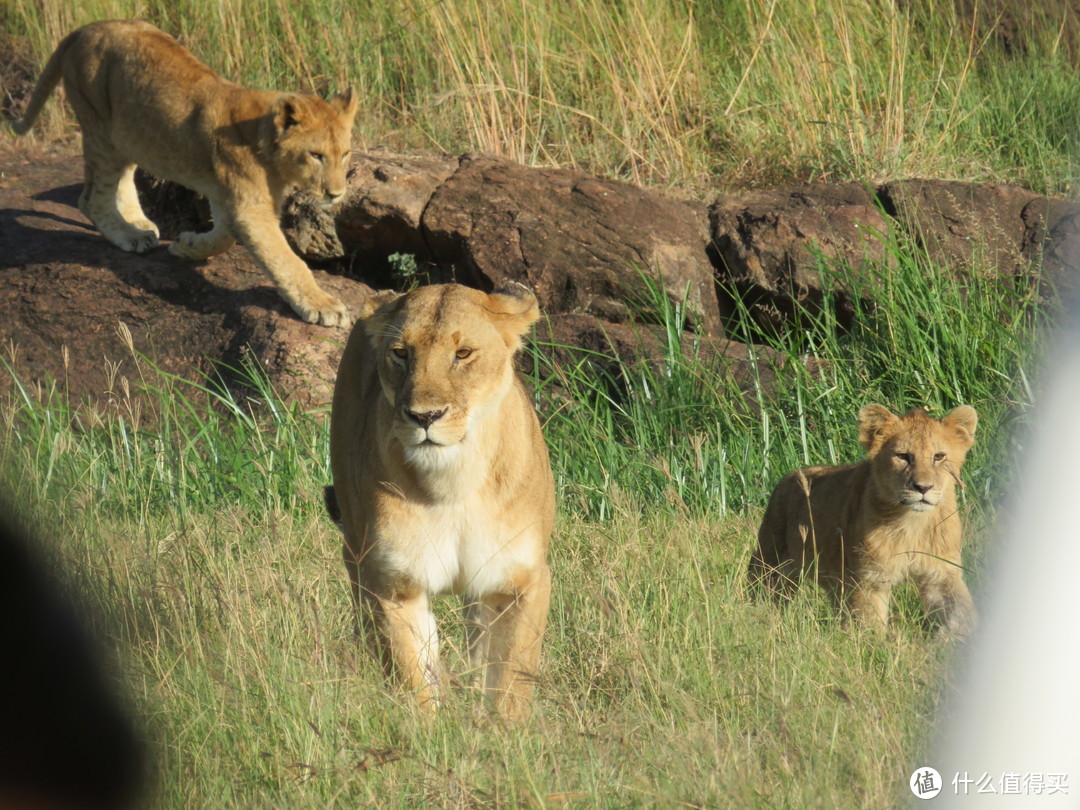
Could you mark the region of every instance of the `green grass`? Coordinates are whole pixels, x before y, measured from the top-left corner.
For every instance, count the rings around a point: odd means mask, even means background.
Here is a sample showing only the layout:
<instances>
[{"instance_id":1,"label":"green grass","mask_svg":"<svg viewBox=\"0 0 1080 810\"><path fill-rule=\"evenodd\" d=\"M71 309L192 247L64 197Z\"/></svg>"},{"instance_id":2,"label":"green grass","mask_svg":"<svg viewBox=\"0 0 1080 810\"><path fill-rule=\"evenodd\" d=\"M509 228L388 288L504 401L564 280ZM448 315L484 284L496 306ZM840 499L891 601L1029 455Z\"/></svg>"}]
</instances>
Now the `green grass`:
<instances>
[{"instance_id":1,"label":"green grass","mask_svg":"<svg viewBox=\"0 0 1080 810\"><path fill-rule=\"evenodd\" d=\"M1061 18L1029 13L1028 4L1006 3L1021 20L1025 47L1006 51L983 24L955 14L950 3L883 3L866 0L722 0L706 3L681 0L564 3L553 0L413 0L392 4L361 4L344 0L178 0L89 0L75 4L6 0L0 6L6 45L33 78L61 36L87 21L138 16L159 24L227 77L254 86L326 92L354 84L362 99L355 132L361 146L492 152L529 164L568 166L705 196L724 189L807 180L875 180L914 176L1014 181L1040 192L1063 193L1075 172L1075 121L1080 119L1080 79L1066 44L1080 24L1071 10ZM70 132L70 119L55 102L47 108L46 133Z\"/></svg>"},{"instance_id":2,"label":"green grass","mask_svg":"<svg viewBox=\"0 0 1080 810\"><path fill-rule=\"evenodd\" d=\"M990 272L959 283L908 244L889 243L887 264L873 269L875 309L858 303L854 329L837 330L834 296L798 311L799 327L781 339L760 334L748 385L739 386L702 343L683 346L667 296L645 290L647 320L661 332L661 360L645 367L594 357L554 368L538 346L533 382L552 456L561 508L551 556L556 584L535 719L518 729L478 718L468 688L430 724L422 724L353 638L339 536L321 511L321 487L329 480L325 415L285 405L254 371L246 398L211 381L176 379L138 357L139 378L117 381L111 403L94 408L70 401L62 387L19 383L0 402L0 484L42 538L67 585L84 596L151 745L158 771L154 805L165 807L625 807L630 806L879 807L903 801L906 779L921 759L948 676L949 649L922 634L910 590L900 596L898 625L882 640L844 626L809 589L784 610L749 600L742 579L763 505L778 476L796 466L856 460L855 412L868 401L941 413L964 401L980 411L977 439L964 473L969 566L977 600L993 522L1030 419L1046 317L1033 283L1005 281ZM342 0L240 2L93 0L73 5L1 0L0 21L12 51L39 67L61 35L92 19L144 16L172 32L220 72L251 85L326 91L354 83L364 101L355 132L360 145L492 152L531 164L570 166L701 195L748 185L919 176L1015 181L1042 193L1064 193L1074 172L1080 83L1054 21L1036 15L1028 49L1010 54L935 3L739 0L557 3L549 0L353 3ZM453 600L439 601L446 653L461 670L461 627ZM821 274L858 297L863 276L822 260ZM44 133L69 134L72 122L54 101Z\"/></svg>"},{"instance_id":3,"label":"green grass","mask_svg":"<svg viewBox=\"0 0 1080 810\"><path fill-rule=\"evenodd\" d=\"M72 404L58 387L17 387L0 408L1 481L42 536L69 586L85 596L151 743L159 772L155 803L164 807L492 806L587 807L665 806L858 807L897 803L923 753L948 676L949 649L922 632L912 591L900 595L897 625L882 639L843 625L809 588L784 610L749 599L743 578L761 509L776 478L796 465L858 458L853 415L867 401L942 411L964 401L980 410L978 439L965 471L965 509L976 598L991 525L1029 416L1044 321L1032 295L987 274L957 286L920 255L893 243L874 309L860 312L854 329L835 337L831 303L798 311L802 328L769 348L788 359L775 381L742 393L704 352L670 350L650 368L605 362L610 378L581 366L545 367L541 346L534 381L558 484L560 512L551 554L555 588L535 719L510 729L476 716L476 696L466 687L431 725L419 722L406 697L388 688L375 661L352 639L348 591L336 531L322 513L319 490L328 481L326 416L284 405L254 373L247 398L164 374L140 357L141 378L114 386L122 394L102 410ZM464 669L458 605L450 598L438 601L445 651L455 669ZM653 293L663 332L683 320L658 290ZM835 285L857 285L847 268L822 264ZM802 362L812 356L821 372L809 373Z\"/></svg>"}]
</instances>

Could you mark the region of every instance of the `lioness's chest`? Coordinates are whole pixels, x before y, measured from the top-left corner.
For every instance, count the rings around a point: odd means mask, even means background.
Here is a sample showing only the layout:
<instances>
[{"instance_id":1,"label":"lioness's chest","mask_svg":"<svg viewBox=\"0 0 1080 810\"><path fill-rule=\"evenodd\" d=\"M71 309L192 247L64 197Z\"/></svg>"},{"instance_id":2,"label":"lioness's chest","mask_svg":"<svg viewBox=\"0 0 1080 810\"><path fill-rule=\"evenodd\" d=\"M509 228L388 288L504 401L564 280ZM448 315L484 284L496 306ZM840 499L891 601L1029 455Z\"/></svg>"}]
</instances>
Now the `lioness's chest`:
<instances>
[{"instance_id":1,"label":"lioness's chest","mask_svg":"<svg viewBox=\"0 0 1080 810\"><path fill-rule=\"evenodd\" d=\"M371 551L370 563L378 565L386 572L405 576L432 594L451 592L477 595L508 590L512 587L515 573L532 564L533 555L525 532L488 513L483 504L469 500L449 505L429 505L405 504L389 513L376 529L376 541Z\"/></svg>"}]
</instances>

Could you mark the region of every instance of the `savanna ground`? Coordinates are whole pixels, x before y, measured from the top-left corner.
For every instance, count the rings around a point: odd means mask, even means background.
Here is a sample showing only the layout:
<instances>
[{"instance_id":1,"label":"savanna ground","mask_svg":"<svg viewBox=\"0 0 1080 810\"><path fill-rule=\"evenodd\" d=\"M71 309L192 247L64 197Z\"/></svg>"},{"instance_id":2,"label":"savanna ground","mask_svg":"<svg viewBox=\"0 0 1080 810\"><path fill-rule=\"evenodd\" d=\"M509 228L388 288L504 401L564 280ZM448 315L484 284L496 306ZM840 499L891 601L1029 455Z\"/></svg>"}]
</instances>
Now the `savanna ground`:
<instances>
[{"instance_id":1,"label":"savanna ground","mask_svg":"<svg viewBox=\"0 0 1080 810\"><path fill-rule=\"evenodd\" d=\"M423 724L353 639L339 537L321 510L321 488L328 480L326 413L288 407L251 372L253 396L231 397L210 381L176 379L157 371L147 357L112 404L94 408L69 401L63 386L17 387L0 405L0 481L113 651L113 666L150 743L156 770L152 804L168 807L609 807L646 806L872 807L901 803L954 683L948 666L956 652L923 631L912 592L901 593L896 624L885 639L845 627L808 590L783 609L751 600L743 581L757 520L774 481L793 466L857 459L854 414L868 400L940 413L964 401L979 409L980 429L963 477L969 576L976 598L1035 398L1050 303L1040 306L1035 281L1001 280L986 266L962 290L912 244L894 242L873 309L859 312L853 330L841 334L826 314L803 312L802 327L783 338L754 337L795 360L813 358L816 374L791 361L775 383L744 395L713 362L673 350L662 367L600 375L590 363L555 369L540 362L533 381L555 468L561 510L551 556L556 585L534 720L509 729L478 715L468 681L435 723ZM1073 64L1077 21L1065 5L1004 10L1023 22L1024 40L1004 36L985 7L964 15L937 3L809 2L587 2L442 0L371 7L331 0L37 3L3 0L5 105L21 109L26 84L60 36L90 19L142 16L177 34L215 69L251 85L330 90L354 83L364 99L355 134L360 145L495 151L527 163L572 166L690 194L799 181L927 176L1017 182L1049 195L1067 194L1074 171L1080 83ZM446 655L463 672L458 607L440 601ZM54 101L41 137L70 139L74 122ZM821 270L854 284L841 265Z\"/></svg>"}]
</instances>

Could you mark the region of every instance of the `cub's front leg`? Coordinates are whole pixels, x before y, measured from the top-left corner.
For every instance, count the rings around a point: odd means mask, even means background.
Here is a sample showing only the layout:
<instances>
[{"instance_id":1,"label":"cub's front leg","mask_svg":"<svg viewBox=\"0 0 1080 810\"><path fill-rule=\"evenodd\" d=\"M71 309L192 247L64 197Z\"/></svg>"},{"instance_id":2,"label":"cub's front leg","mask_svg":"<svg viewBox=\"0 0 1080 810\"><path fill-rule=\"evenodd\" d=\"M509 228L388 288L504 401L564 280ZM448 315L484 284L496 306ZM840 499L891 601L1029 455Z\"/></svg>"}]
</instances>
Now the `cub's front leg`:
<instances>
[{"instance_id":1,"label":"cub's front leg","mask_svg":"<svg viewBox=\"0 0 1080 810\"><path fill-rule=\"evenodd\" d=\"M210 205L213 224L211 231L200 233L188 231L179 234L169 247L170 253L190 260L201 261L222 253L229 249L236 241L232 233L230 219L227 206L222 201L211 198Z\"/></svg>"},{"instance_id":2,"label":"cub's front leg","mask_svg":"<svg viewBox=\"0 0 1080 810\"><path fill-rule=\"evenodd\" d=\"M962 638L969 634L975 629L978 619L977 612L970 592L958 569L944 573L936 572L918 578L916 584L924 607L931 620L938 623L938 631L943 637Z\"/></svg>"},{"instance_id":3,"label":"cub's front leg","mask_svg":"<svg viewBox=\"0 0 1080 810\"><path fill-rule=\"evenodd\" d=\"M199 234L185 231L170 247L170 252L189 259L202 260L228 249L236 240L244 245L264 272L275 284L280 294L305 322L329 326L347 326L350 321L348 310L339 299L326 293L319 287L307 265L292 251L281 229L278 215L270 201L239 204L234 200L210 202L215 224L210 232Z\"/></svg>"}]
</instances>

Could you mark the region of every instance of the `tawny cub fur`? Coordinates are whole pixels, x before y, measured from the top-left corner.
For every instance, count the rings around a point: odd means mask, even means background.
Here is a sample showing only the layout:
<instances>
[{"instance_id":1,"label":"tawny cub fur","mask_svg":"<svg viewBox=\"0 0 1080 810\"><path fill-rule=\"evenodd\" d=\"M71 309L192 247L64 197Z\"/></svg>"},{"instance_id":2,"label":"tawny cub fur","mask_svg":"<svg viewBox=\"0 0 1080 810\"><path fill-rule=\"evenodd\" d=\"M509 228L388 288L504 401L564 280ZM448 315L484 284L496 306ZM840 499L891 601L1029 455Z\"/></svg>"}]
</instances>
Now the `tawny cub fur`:
<instances>
[{"instance_id":1,"label":"tawny cub fur","mask_svg":"<svg viewBox=\"0 0 1080 810\"><path fill-rule=\"evenodd\" d=\"M141 209L133 177L137 166L196 191L208 200L213 220L213 229L205 233L184 232L169 246L173 255L204 261L240 241L276 285L281 295L305 321L331 326L348 324L346 306L318 286L308 266L291 250L278 223L285 196L295 188L311 192L326 206L343 198L357 98L351 88L328 102L312 96L245 89L219 76L166 33L143 21L111 21L90 24L66 36L49 59L22 119L11 123L16 135L31 129L51 92L61 80L82 131L85 172L79 208L107 239L125 251L144 252L158 245L159 230Z\"/></svg>"},{"instance_id":2,"label":"tawny cub fur","mask_svg":"<svg viewBox=\"0 0 1080 810\"><path fill-rule=\"evenodd\" d=\"M443 699L448 681L439 657L438 634L430 599L448 591L463 596L470 662L498 712L508 718L523 718L529 710L547 616L552 581L546 559L555 510L553 477L537 416L513 368L513 357L539 312L534 294L516 285L489 294L454 284L425 286L405 295L385 292L369 300L342 356L332 405L331 450L333 484L326 492L327 506L344 531L344 558L362 625L384 660L427 710Z\"/></svg>"},{"instance_id":3,"label":"tawny cub fur","mask_svg":"<svg viewBox=\"0 0 1080 810\"><path fill-rule=\"evenodd\" d=\"M888 624L891 589L906 578L914 579L926 611L939 621L944 634L963 635L975 627L976 611L961 568L962 527L954 492L966 453L973 444L978 414L969 406L960 406L939 421L918 409L898 417L881 405L869 404L859 411L859 440L869 456L863 462L845 467L818 466L792 471L779 482L771 497L758 533L758 545L750 564L750 579L776 592L791 588L803 574L812 577L840 603L847 603L856 619L880 628Z\"/></svg>"}]
</instances>

